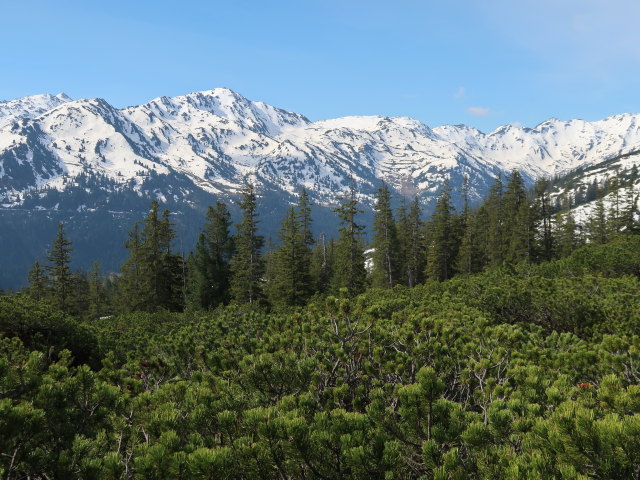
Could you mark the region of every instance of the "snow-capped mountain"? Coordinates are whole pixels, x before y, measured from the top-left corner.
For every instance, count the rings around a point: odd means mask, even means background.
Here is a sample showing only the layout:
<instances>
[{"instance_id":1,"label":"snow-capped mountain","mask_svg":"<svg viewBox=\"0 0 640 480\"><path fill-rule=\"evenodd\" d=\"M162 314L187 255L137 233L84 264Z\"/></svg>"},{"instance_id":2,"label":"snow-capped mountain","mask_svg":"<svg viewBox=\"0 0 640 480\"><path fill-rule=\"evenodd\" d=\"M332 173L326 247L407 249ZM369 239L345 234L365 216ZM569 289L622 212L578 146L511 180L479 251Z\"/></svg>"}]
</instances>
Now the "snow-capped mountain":
<instances>
[{"instance_id":1,"label":"snow-capped mountain","mask_svg":"<svg viewBox=\"0 0 640 480\"><path fill-rule=\"evenodd\" d=\"M318 203L331 204L352 178L356 183L364 200L370 200L380 181L384 180L398 193L433 198L447 177L455 187L464 175L469 175L472 193L479 199L496 173L519 169L529 181L541 176L556 176L640 147L640 115L621 114L598 122L548 120L532 129L513 126L501 127L488 135L466 126L443 126L433 129L413 119L402 117L349 117L313 122L301 115L249 100L230 90L220 88L172 98L161 97L139 106L117 109L101 99L71 101L66 95L39 95L0 104L0 198L5 207L18 206L22 198L35 188L63 189L81 175L100 175L119 185L128 185L142 196L149 176L165 176L169 187L172 175L179 175L193 186L179 192L156 191L156 196L187 195L199 190L214 195L233 195L247 177L265 188L291 195L303 184Z\"/></svg>"},{"instance_id":2,"label":"snow-capped mountain","mask_svg":"<svg viewBox=\"0 0 640 480\"><path fill-rule=\"evenodd\" d=\"M263 225L275 236L282 208L302 186L307 188L319 217L324 214L325 226L335 220L328 210L351 182L355 182L361 202L370 205L382 180L399 196L420 196L428 208L446 180L456 189L468 175L472 201L483 198L496 175L518 169L530 184L539 176L555 177L640 151L640 115L621 114L597 122L548 120L531 129L509 125L487 134L466 126L443 126L432 128L407 117L347 117L313 122L301 115L248 99L228 89L220 88L171 98L161 97L142 105L118 109L101 99L72 100L65 95L37 95L0 104L0 250L25 249L24 258L32 258L42 253L49 230L40 232L32 243L11 243L22 231L33 236L45 217L51 226L61 219L82 232L89 248L95 248L95 219L99 215L102 228L120 222L121 243L131 222L140 217L151 198L157 198L180 215L183 231L196 232L203 210L217 199L233 199L247 178L256 184L264 213L276 215Z\"/></svg>"},{"instance_id":3,"label":"snow-capped mountain","mask_svg":"<svg viewBox=\"0 0 640 480\"><path fill-rule=\"evenodd\" d=\"M17 121L23 119L30 119L42 114L64 103L71 101L72 99L63 93L54 96L49 94L35 95L17 99L12 101L0 101L0 127Z\"/></svg>"}]
</instances>

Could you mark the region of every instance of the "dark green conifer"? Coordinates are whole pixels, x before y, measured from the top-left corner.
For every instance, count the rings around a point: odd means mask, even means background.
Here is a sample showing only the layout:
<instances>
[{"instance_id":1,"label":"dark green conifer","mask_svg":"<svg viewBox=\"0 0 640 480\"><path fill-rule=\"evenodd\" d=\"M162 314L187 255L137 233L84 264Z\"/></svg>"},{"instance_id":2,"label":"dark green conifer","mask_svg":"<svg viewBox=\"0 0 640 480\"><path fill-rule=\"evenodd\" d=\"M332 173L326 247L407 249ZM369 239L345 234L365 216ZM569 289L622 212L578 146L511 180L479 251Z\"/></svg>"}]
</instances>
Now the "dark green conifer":
<instances>
[{"instance_id":1,"label":"dark green conifer","mask_svg":"<svg viewBox=\"0 0 640 480\"><path fill-rule=\"evenodd\" d=\"M399 210L398 233L398 237L400 249L400 258L401 272L400 279L404 285L412 288L423 281L424 277L424 270L426 261L425 251L424 223L422 220L422 213L418 197L413 198L408 210L404 205Z\"/></svg>"},{"instance_id":2,"label":"dark green conifer","mask_svg":"<svg viewBox=\"0 0 640 480\"><path fill-rule=\"evenodd\" d=\"M280 246L273 251L270 257L268 292L270 302L274 305L285 306L304 305L311 293L311 283L309 275L309 255L304 231L302 227L302 217L297 214L294 207L290 207L284 219L280 232Z\"/></svg>"},{"instance_id":3,"label":"dark green conifer","mask_svg":"<svg viewBox=\"0 0 640 480\"><path fill-rule=\"evenodd\" d=\"M265 270L264 260L261 252L264 242L263 237L257 234L258 217L257 212L257 202L255 190L253 184L246 184L242 192L242 200L240 204L243 214L241 223L237 225L237 233L234 240L236 249L231 261L231 294L232 300L239 304L255 305L264 299L262 287Z\"/></svg>"},{"instance_id":4,"label":"dark green conifer","mask_svg":"<svg viewBox=\"0 0 640 480\"><path fill-rule=\"evenodd\" d=\"M188 297L189 303L196 308L211 309L221 304L225 304L229 302L230 274L230 263L234 250L234 245L230 234L231 216L224 202L217 201L215 207L210 206L207 211L205 224L196 244L195 251L190 261Z\"/></svg>"},{"instance_id":5,"label":"dark green conifer","mask_svg":"<svg viewBox=\"0 0 640 480\"><path fill-rule=\"evenodd\" d=\"M322 232L312 251L310 270L311 283L313 291L319 293L327 293L330 287L333 271L334 259L334 239L327 240L326 235Z\"/></svg>"},{"instance_id":6,"label":"dark green conifer","mask_svg":"<svg viewBox=\"0 0 640 480\"><path fill-rule=\"evenodd\" d=\"M399 245L395 222L391 205L391 196L387 185L383 183L377 193L374 222L374 236L372 246L373 250L373 265L371 275L372 286L378 288L391 288L399 282Z\"/></svg>"},{"instance_id":7,"label":"dark green conifer","mask_svg":"<svg viewBox=\"0 0 640 480\"><path fill-rule=\"evenodd\" d=\"M358 207L355 188L352 182L348 193L340 197L340 204L334 211L338 216L340 222L339 237L336 244L335 263L332 280L332 288L336 292L343 288L347 288L349 295L353 296L362 292L366 285L366 272L362 236L364 227L357 222L357 215L361 212Z\"/></svg>"},{"instance_id":8,"label":"dark green conifer","mask_svg":"<svg viewBox=\"0 0 640 480\"><path fill-rule=\"evenodd\" d=\"M491 187L489 195L485 203L487 218L487 230L486 255L489 265L494 266L502 265L506 257L505 238L505 232L504 195L502 179L500 175L496 178L494 185Z\"/></svg>"},{"instance_id":9,"label":"dark green conifer","mask_svg":"<svg viewBox=\"0 0 640 480\"><path fill-rule=\"evenodd\" d=\"M435 210L429 225L430 229L427 247L427 256L426 277L431 280L438 281L443 281L452 277L455 272L455 261L457 250L457 242L454 221L454 211L451 199L451 188L447 180L437 199Z\"/></svg>"},{"instance_id":10,"label":"dark green conifer","mask_svg":"<svg viewBox=\"0 0 640 480\"><path fill-rule=\"evenodd\" d=\"M589 242L597 244L605 244L608 240L608 224L603 199L601 198L595 201L595 206L588 221L588 236Z\"/></svg>"},{"instance_id":11,"label":"dark green conifer","mask_svg":"<svg viewBox=\"0 0 640 480\"><path fill-rule=\"evenodd\" d=\"M49 292L49 279L45 270L41 267L40 262L36 260L32 268L28 273L28 279L29 285L27 288L27 292L30 297L36 300L44 300L47 296Z\"/></svg>"},{"instance_id":12,"label":"dark green conifer","mask_svg":"<svg viewBox=\"0 0 640 480\"><path fill-rule=\"evenodd\" d=\"M73 296L73 276L70 268L71 252L72 252L71 243L68 239L64 229L64 225L61 221L58 226L58 231L56 237L47 257L49 264L45 267L50 279L50 300L53 306L65 313L70 314L72 313L74 303Z\"/></svg>"},{"instance_id":13,"label":"dark green conifer","mask_svg":"<svg viewBox=\"0 0 640 480\"><path fill-rule=\"evenodd\" d=\"M165 209L163 213L159 215L159 203L154 200L146 217L141 222L141 229L137 222L124 245L130 250L130 255L121 267L122 275L120 282L120 305L126 311L155 311L161 308L174 311L180 310L183 306L183 266L181 256L172 252L172 244L175 237L175 231L170 220L170 212Z\"/></svg>"},{"instance_id":14,"label":"dark green conifer","mask_svg":"<svg viewBox=\"0 0 640 480\"><path fill-rule=\"evenodd\" d=\"M565 257L571 254L577 247L579 243L577 233L575 220L573 216L569 211L564 213L557 213L556 218L555 240L554 242L557 246L557 255L560 257Z\"/></svg>"}]
</instances>

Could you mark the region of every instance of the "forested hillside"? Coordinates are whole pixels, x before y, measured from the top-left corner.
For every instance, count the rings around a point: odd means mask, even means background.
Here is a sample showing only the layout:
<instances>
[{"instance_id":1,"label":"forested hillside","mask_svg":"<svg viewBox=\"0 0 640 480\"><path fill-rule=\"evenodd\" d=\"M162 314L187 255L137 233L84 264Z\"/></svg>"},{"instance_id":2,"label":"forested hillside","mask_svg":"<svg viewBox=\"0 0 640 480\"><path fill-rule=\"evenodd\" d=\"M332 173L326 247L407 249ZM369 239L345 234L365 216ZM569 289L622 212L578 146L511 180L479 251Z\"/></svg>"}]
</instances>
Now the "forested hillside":
<instances>
[{"instance_id":1,"label":"forested hillside","mask_svg":"<svg viewBox=\"0 0 640 480\"><path fill-rule=\"evenodd\" d=\"M129 255L117 276L103 276L97 263L91 272L73 272L69 267L74 245L61 224L48 256L33 265L25 291L0 297L0 474L7 479L39 478L126 479L406 479L640 479L640 243L634 197L626 207L605 209L602 200L583 226L553 201L543 182L529 192L517 171L504 180L498 179L481 207L453 209L448 186L442 188L433 217L425 222L417 199L394 210L387 186L378 188L372 244L365 246L356 189L343 196L335 212L341 224L338 238L313 238L309 199L304 190L282 220L278 243L265 241L260 233L259 200L252 185L244 186L241 223L233 227L226 204L210 207L202 234L190 255L183 255L175 244L171 215L155 203L125 239Z\"/></svg>"}]
</instances>

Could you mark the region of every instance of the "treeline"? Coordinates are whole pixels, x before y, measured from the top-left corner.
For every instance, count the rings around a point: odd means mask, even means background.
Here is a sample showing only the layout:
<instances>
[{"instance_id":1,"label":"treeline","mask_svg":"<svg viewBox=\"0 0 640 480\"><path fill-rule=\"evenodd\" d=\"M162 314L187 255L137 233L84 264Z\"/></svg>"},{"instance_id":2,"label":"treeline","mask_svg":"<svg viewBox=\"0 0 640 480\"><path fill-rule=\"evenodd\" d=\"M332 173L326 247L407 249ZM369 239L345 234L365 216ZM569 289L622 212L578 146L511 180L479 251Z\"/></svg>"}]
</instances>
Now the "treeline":
<instances>
[{"instance_id":1,"label":"treeline","mask_svg":"<svg viewBox=\"0 0 640 480\"><path fill-rule=\"evenodd\" d=\"M272 307L277 309L304 305L316 295L339 294L344 290L352 297L369 288L392 288L397 285L412 287L428 281L444 281L460 274L473 274L492 268L523 263L537 263L567 256L584 243L602 244L619 235L637 233L637 199L633 188L628 188L624 198L615 190L607 212L602 198L598 199L587 223L579 226L569 211L558 211L546 181L539 181L533 190L527 190L520 174L515 170L504 181L498 177L484 202L476 208L471 209L466 179L462 188L463 205L457 212L453 205L451 187L445 182L430 219L425 221L417 198L394 209L389 188L383 183L377 192L371 245L365 244L365 227L358 221L361 211L354 186L341 197L334 211L340 222L337 239L323 234L314 239L310 202L307 192L302 188L296 204L287 210L282 221L277 245L266 245L260 233L256 191L250 183L243 188L241 205L242 219L234 230L227 206L220 201L208 209L204 226L192 253L185 257L174 250L176 233L168 210L161 211L157 202L153 202L147 216L134 226L125 244L130 253L118 274L105 279L96 264L90 273L71 273L70 266L71 244L61 223L44 267L37 261L29 273L28 294L33 298L46 300L64 313L91 318L117 313L144 311L198 309L208 310L231 303L253 308Z\"/></svg>"}]
</instances>

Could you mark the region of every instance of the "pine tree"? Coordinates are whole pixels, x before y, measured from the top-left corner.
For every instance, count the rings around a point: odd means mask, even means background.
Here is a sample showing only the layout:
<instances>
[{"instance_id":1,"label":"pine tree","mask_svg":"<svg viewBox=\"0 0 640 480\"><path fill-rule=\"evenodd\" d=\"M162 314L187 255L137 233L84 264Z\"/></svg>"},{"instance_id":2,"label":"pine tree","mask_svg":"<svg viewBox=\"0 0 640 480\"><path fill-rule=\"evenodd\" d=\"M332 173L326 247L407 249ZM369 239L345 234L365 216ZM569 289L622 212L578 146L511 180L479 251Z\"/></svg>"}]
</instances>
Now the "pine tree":
<instances>
[{"instance_id":1,"label":"pine tree","mask_svg":"<svg viewBox=\"0 0 640 480\"><path fill-rule=\"evenodd\" d=\"M309 273L308 255L305 236L300 215L296 214L295 208L291 207L284 218L280 232L281 245L274 250L270 258L268 290L270 302L274 305L285 306L304 305L311 294L311 283Z\"/></svg>"},{"instance_id":2,"label":"pine tree","mask_svg":"<svg viewBox=\"0 0 640 480\"><path fill-rule=\"evenodd\" d=\"M40 262L36 260L32 268L28 273L28 277L29 287L27 287L27 292L30 297L36 300L44 300L47 296L49 292L49 279L45 270L41 267Z\"/></svg>"},{"instance_id":3,"label":"pine tree","mask_svg":"<svg viewBox=\"0 0 640 480\"><path fill-rule=\"evenodd\" d=\"M196 308L211 309L221 304L225 304L229 302L230 274L230 263L234 250L234 245L230 234L231 216L225 204L218 201L214 207L210 206L207 211L205 224L196 244L195 251L189 263L189 286L188 291L189 303Z\"/></svg>"},{"instance_id":4,"label":"pine tree","mask_svg":"<svg viewBox=\"0 0 640 480\"><path fill-rule=\"evenodd\" d=\"M366 274L364 254L362 243L363 226L357 223L356 218L360 212L356 196L355 187L352 181L349 192L340 198L340 204L334 211L340 220L339 237L336 245L335 264L332 280L333 291L337 292L342 288L346 288L350 296L354 296L362 292L366 284Z\"/></svg>"},{"instance_id":5,"label":"pine tree","mask_svg":"<svg viewBox=\"0 0 640 480\"><path fill-rule=\"evenodd\" d=\"M50 280L51 303L57 308L63 312L69 314L73 313L73 307L74 303L73 296L73 276L70 268L71 250L71 243L67 238L64 225L61 221L58 226L58 231L55 239L47 258L49 264L45 268L49 276Z\"/></svg>"},{"instance_id":6,"label":"pine tree","mask_svg":"<svg viewBox=\"0 0 640 480\"><path fill-rule=\"evenodd\" d=\"M404 206L399 210L398 233L398 237L400 249L401 280L404 285L412 288L423 281L424 275L423 276L426 261L425 254L424 222L422 220L422 213L418 197L414 197L408 210Z\"/></svg>"},{"instance_id":7,"label":"pine tree","mask_svg":"<svg viewBox=\"0 0 640 480\"><path fill-rule=\"evenodd\" d=\"M236 249L231 261L231 297L236 303L243 304L258 305L263 298L262 286L265 269L264 261L261 252L264 242L263 237L257 234L257 204L255 190L253 184L247 184L243 189L243 197L240 206L243 212L242 222L236 226L238 230L235 239Z\"/></svg>"},{"instance_id":8,"label":"pine tree","mask_svg":"<svg viewBox=\"0 0 640 480\"><path fill-rule=\"evenodd\" d=\"M399 245L396 228L391 205L391 196L387 185L383 183L378 191L375 208L374 227L373 225L374 235L372 246L373 250L373 269L371 274L372 286L378 288L392 288L399 280L398 268L399 260Z\"/></svg>"},{"instance_id":9,"label":"pine tree","mask_svg":"<svg viewBox=\"0 0 640 480\"><path fill-rule=\"evenodd\" d=\"M447 180L437 199L435 210L430 223L430 232L427 249L427 258L426 275L428 279L436 281L443 281L452 277L455 272L455 260L457 252L457 242L454 221L453 208L451 200L451 189Z\"/></svg>"}]
</instances>

